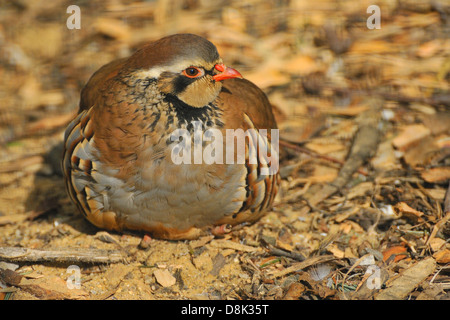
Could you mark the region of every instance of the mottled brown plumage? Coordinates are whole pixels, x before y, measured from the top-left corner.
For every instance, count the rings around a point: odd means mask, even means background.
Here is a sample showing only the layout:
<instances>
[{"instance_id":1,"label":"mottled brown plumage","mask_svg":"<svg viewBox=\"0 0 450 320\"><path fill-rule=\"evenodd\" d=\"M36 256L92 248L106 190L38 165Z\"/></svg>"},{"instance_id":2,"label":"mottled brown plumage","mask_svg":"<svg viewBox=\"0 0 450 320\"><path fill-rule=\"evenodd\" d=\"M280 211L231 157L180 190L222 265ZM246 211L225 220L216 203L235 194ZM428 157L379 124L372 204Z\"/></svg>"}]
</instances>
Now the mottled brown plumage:
<instances>
[{"instance_id":1,"label":"mottled brown plumage","mask_svg":"<svg viewBox=\"0 0 450 320\"><path fill-rule=\"evenodd\" d=\"M208 163L175 164L172 159L173 140L170 135L178 129L185 129L191 133L196 132L192 121L202 124L203 129L217 129L225 137L228 129L277 129L269 101L263 92L249 81L237 77L241 75L233 69L225 67L214 45L205 39L192 34L178 34L150 43L128 58L114 61L100 68L91 78L82 91L79 114L66 129L63 169L69 194L71 198L88 220L98 227L120 231L126 229L146 231L156 237L170 239L191 239L200 236L216 225L227 224L235 225L247 221L255 221L270 207L277 192L280 177L277 173L261 176L261 168L269 166L263 162L251 163L249 156L252 143L246 139L246 160L244 164ZM270 130L268 137L261 140L270 147ZM204 142L203 147L209 146L211 142ZM277 157L276 151L271 157Z\"/></svg>"}]
</instances>

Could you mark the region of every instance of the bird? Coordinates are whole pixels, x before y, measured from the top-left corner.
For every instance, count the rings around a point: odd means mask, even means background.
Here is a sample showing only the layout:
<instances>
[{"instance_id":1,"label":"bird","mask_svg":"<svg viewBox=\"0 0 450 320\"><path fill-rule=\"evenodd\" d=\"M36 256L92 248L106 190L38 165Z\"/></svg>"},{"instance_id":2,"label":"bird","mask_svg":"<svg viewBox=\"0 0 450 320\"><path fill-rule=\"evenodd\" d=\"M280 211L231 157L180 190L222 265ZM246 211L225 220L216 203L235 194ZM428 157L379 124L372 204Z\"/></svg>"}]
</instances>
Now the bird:
<instances>
[{"instance_id":1,"label":"bird","mask_svg":"<svg viewBox=\"0 0 450 320\"><path fill-rule=\"evenodd\" d=\"M144 232L155 238L171 240L195 239L219 229L226 230L233 226L255 222L271 209L279 188L281 179L277 170L265 171L271 164L278 163L279 153L272 138L278 129L271 104L263 91L240 74L237 70L225 65L215 45L205 38L194 34L185 33L170 35L145 44L129 57L115 60L103 66L93 74L81 91L78 113L65 129L63 153L61 164L67 191L71 199L88 221L100 229L118 231ZM257 136L245 135L245 161L217 161L212 163L173 163L174 145L187 144L190 138L185 136L175 141L171 138L176 130L191 133L195 132L193 123L205 130L218 134L255 131ZM262 146L269 148L268 157L250 158ZM225 146L228 138L221 141L214 135L214 143ZM211 138L199 144L205 148L213 142ZM267 131L266 135L260 133L263 128ZM230 150L239 148L237 143ZM239 155L231 156L236 160ZM258 145L255 139L263 143Z\"/></svg>"}]
</instances>

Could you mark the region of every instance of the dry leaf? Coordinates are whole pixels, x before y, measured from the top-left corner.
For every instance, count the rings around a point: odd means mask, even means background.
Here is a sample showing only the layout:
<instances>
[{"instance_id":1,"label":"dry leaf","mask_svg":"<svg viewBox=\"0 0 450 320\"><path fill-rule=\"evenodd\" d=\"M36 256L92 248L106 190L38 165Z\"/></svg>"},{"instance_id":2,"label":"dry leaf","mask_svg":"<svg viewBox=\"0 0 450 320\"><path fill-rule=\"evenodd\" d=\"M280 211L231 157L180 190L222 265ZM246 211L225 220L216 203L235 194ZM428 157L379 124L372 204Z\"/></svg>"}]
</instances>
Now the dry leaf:
<instances>
[{"instance_id":1,"label":"dry leaf","mask_svg":"<svg viewBox=\"0 0 450 320\"><path fill-rule=\"evenodd\" d=\"M369 109L369 106L366 106L362 105L360 106L356 106L345 108L334 108L326 111L328 114L344 116L356 116Z\"/></svg>"},{"instance_id":2,"label":"dry leaf","mask_svg":"<svg viewBox=\"0 0 450 320\"><path fill-rule=\"evenodd\" d=\"M336 244L331 244L327 246L327 251L328 251L333 254L336 258L341 259L345 257L345 252L338 248Z\"/></svg>"},{"instance_id":3,"label":"dry leaf","mask_svg":"<svg viewBox=\"0 0 450 320\"><path fill-rule=\"evenodd\" d=\"M259 87L263 89L273 86L277 86L289 83L290 77L286 74L277 69L267 68L262 67L245 75L245 78L256 84Z\"/></svg>"},{"instance_id":4,"label":"dry leaf","mask_svg":"<svg viewBox=\"0 0 450 320\"><path fill-rule=\"evenodd\" d=\"M423 117L423 122L430 130L433 135L436 135L447 132L450 132L450 112L439 112L431 115L427 115Z\"/></svg>"},{"instance_id":5,"label":"dry leaf","mask_svg":"<svg viewBox=\"0 0 450 320\"><path fill-rule=\"evenodd\" d=\"M23 278L20 274L12 270L8 269L0 269L0 283L1 283L13 286L18 286Z\"/></svg>"},{"instance_id":6,"label":"dry leaf","mask_svg":"<svg viewBox=\"0 0 450 320\"><path fill-rule=\"evenodd\" d=\"M360 40L362 41L355 41L350 48L350 53L364 54L387 53L391 52L396 50L396 48L391 42L387 42L382 40L372 40L366 41Z\"/></svg>"},{"instance_id":7,"label":"dry leaf","mask_svg":"<svg viewBox=\"0 0 450 320\"><path fill-rule=\"evenodd\" d=\"M435 39L424 43L419 46L416 51L416 55L421 58L428 58L434 55L438 52L444 47L444 43L439 39Z\"/></svg>"},{"instance_id":8,"label":"dry leaf","mask_svg":"<svg viewBox=\"0 0 450 320\"><path fill-rule=\"evenodd\" d=\"M318 183L333 182L337 175L336 173L327 173L329 174L315 175L304 178L296 178L292 180L290 184L294 186L302 184L308 184L314 183L314 184ZM306 192L302 190L301 194L305 193Z\"/></svg>"},{"instance_id":9,"label":"dry leaf","mask_svg":"<svg viewBox=\"0 0 450 320\"><path fill-rule=\"evenodd\" d=\"M417 13L405 15L395 15L395 23L402 26L403 28L420 27L425 27L434 24L439 23L439 16L438 12L431 12L427 13ZM422 3L427 2L418 1L417 3L423 2Z\"/></svg>"},{"instance_id":10,"label":"dry leaf","mask_svg":"<svg viewBox=\"0 0 450 320\"><path fill-rule=\"evenodd\" d=\"M350 258L355 259L359 258L355 255L350 247L346 247L348 248L345 248L344 255L345 253L345 258Z\"/></svg>"},{"instance_id":11,"label":"dry leaf","mask_svg":"<svg viewBox=\"0 0 450 320\"><path fill-rule=\"evenodd\" d=\"M55 276L51 276L49 277L44 277L36 279L23 279L18 286L22 289L32 294L40 299L51 300L74 299L82 299L87 298L88 294L85 290L81 289L69 289L67 282L60 278Z\"/></svg>"},{"instance_id":12,"label":"dry leaf","mask_svg":"<svg viewBox=\"0 0 450 320\"><path fill-rule=\"evenodd\" d=\"M281 134L282 139L292 142L301 143L309 139L318 133L321 129L325 127L326 121L325 115L321 114L307 121L303 121L298 118L291 117L291 119L284 121L280 128ZM292 109L286 114L295 114L296 110ZM284 108L286 108L286 104L283 104Z\"/></svg>"},{"instance_id":13,"label":"dry leaf","mask_svg":"<svg viewBox=\"0 0 450 320\"><path fill-rule=\"evenodd\" d=\"M174 285L176 282L176 278L172 276L172 274L166 269L158 269L153 272L158 283L164 287L168 287Z\"/></svg>"},{"instance_id":14,"label":"dry leaf","mask_svg":"<svg viewBox=\"0 0 450 320\"><path fill-rule=\"evenodd\" d=\"M4 226L4 225L20 223L24 221L28 218L28 215L26 214L12 214L10 215L0 216L0 226Z\"/></svg>"},{"instance_id":15,"label":"dry leaf","mask_svg":"<svg viewBox=\"0 0 450 320\"><path fill-rule=\"evenodd\" d=\"M421 173L421 177L426 181L430 183L443 183L449 180L450 180L450 167L435 167L437 168L432 168L425 170Z\"/></svg>"},{"instance_id":16,"label":"dry leaf","mask_svg":"<svg viewBox=\"0 0 450 320\"><path fill-rule=\"evenodd\" d=\"M429 245L433 252L435 252L442 248L445 245L446 241L440 238L434 238L430 241Z\"/></svg>"},{"instance_id":17,"label":"dry leaf","mask_svg":"<svg viewBox=\"0 0 450 320\"><path fill-rule=\"evenodd\" d=\"M213 247L222 249L226 248L233 249L237 251L249 252L253 252L259 250L260 248L255 247L247 245L241 244L240 243L228 240L214 240L209 243Z\"/></svg>"},{"instance_id":18,"label":"dry leaf","mask_svg":"<svg viewBox=\"0 0 450 320\"><path fill-rule=\"evenodd\" d=\"M193 249L204 246L216 237L212 236L214 235L209 235L200 238L196 240L191 241L190 243L190 247Z\"/></svg>"},{"instance_id":19,"label":"dry leaf","mask_svg":"<svg viewBox=\"0 0 450 320\"><path fill-rule=\"evenodd\" d=\"M106 36L119 40L129 40L131 33L129 27L120 20L116 19L105 18L101 17L94 23L94 27L97 32Z\"/></svg>"},{"instance_id":20,"label":"dry leaf","mask_svg":"<svg viewBox=\"0 0 450 320\"><path fill-rule=\"evenodd\" d=\"M328 142L330 143L311 142L306 144L305 146L309 149L318 153L322 155L329 154L331 153L340 151L345 150L345 146L341 143L338 142L334 143L330 141Z\"/></svg>"},{"instance_id":21,"label":"dry leaf","mask_svg":"<svg viewBox=\"0 0 450 320\"><path fill-rule=\"evenodd\" d=\"M76 115L76 113L67 113L69 114L65 114L53 116L48 116L42 119L32 123L28 126L27 131L28 134L32 134L41 131L46 130L50 130L62 127L67 125Z\"/></svg>"},{"instance_id":22,"label":"dry leaf","mask_svg":"<svg viewBox=\"0 0 450 320\"><path fill-rule=\"evenodd\" d=\"M116 265L109 267L106 273L105 274L105 278L108 279L108 282L110 286L114 287L120 284L120 283L124 278L126 275L132 271L132 267L128 265L120 264L116 264Z\"/></svg>"},{"instance_id":23,"label":"dry leaf","mask_svg":"<svg viewBox=\"0 0 450 320\"><path fill-rule=\"evenodd\" d=\"M298 300L301 295L306 291L306 287L302 284L297 282L293 282L289 287L284 297L283 296L283 300Z\"/></svg>"},{"instance_id":24,"label":"dry leaf","mask_svg":"<svg viewBox=\"0 0 450 320\"><path fill-rule=\"evenodd\" d=\"M398 202L394 207L394 209L399 216L405 216L414 220L423 221L422 217L424 213L414 209L410 207L410 206L403 202Z\"/></svg>"},{"instance_id":25,"label":"dry leaf","mask_svg":"<svg viewBox=\"0 0 450 320\"><path fill-rule=\"evenodd\" d=\"M422 124L416 124L412 125L406 126L396 138L394 138L392 142L395 148L399 150L405 151L414 144L418 142L426 137L430 135L430 130Z\"/></svg>"},{"instance_id":26,"label":"dry leaf","mask_svg":"<svg viewBox=\"0 0 450 320\"><path fill-rule=\"evenodd\" d=\"M450 263L450 251L449 249L446 249L439 251L434 254L433 256L436 260L437 263L445 264Z\"/></svg>"},{"instance_id":27,"label":"dry leaf","mask_svg":"<svg viewBox=\"0 0 450 320\"><path fill-rule=\"evenodd\" d=\"M407 257L407 248L403 246L395 246L390 248L389 248L383 252L383 261L386 261L394 255L395 257L393 261L396 262L397 262Z\"/></svg>"},{"instance_id":28,"label":"dry leaf","mask_svg":"<svg viewBox=\"0 0 450 320\"><path fill-rule=\"evenodd\" d=\"M383 290L377 295L375 297L376 300L399 300L404 299L434 271L436 266L436 263L433 258L429 257L415 264L411 267L401 273L399 277L392 282L389 287Z\"/></svg>"},{"instance_id":29,"label":"dry leaf","mask_svg":"<svg viewBox=\"0 0 450 320\"><path fill-rule=\"evenodd\" d=\"M409 148L405 153L403 157L406 163L410 166L414 168L418 166L424 166L428 164L432 160L432 156L438 151L438 147L435 142L435 138L428 136L423 138L416 144L412 146L408 147Z\"/></svg>"},{"instance_id":30,"label":"dry leaf","mask_svg":"<svg viewBox=\"0 0 450 320\"><path fill-rule=\"evenodd\" d=\"M381 142L379 146L375 157L371 160L371 164L377 169L386 170L391 170L399 167L393 146L391 141L387 140L388 141Z\"/></svg>"},{"instance_id":31,"label":"dry leaf","mask_svg":"<svg viewBox=\"0 0 450 320\"><path fill-rule=\"evenodd\" d=\"M360 197L371 194L374 190L374 186L373 182L362 182L353 187L348 193L346 197L349 200L354 199L352 198Z\"/></svg>"},{"instance_id":32,"label":"dry leaf","mask_svg":"<svg viewBox=\"0 0 450 320\"><path fill-rule=\"evenodd\" d=\"M33 166L42 164L44 162L44 158L40 155L33 155L35 156L31 156L20 159L16 159L12 161L2 163L0 167L0 173L9 172L15 172L22 171L29 167L33 167Z\"/></svg>"},{"instance_id":33,"label":"dry leaf","mask_svg":"<svg viewBox=\"0 0 450 320\"><path fill-rule=\"evenodd\" d=\"M298 55L285 62L283 66L284 71L291 74L302 75L306 75L320 70L315 59L309 56L303 55Z\"/></svg>"}]
</instances>

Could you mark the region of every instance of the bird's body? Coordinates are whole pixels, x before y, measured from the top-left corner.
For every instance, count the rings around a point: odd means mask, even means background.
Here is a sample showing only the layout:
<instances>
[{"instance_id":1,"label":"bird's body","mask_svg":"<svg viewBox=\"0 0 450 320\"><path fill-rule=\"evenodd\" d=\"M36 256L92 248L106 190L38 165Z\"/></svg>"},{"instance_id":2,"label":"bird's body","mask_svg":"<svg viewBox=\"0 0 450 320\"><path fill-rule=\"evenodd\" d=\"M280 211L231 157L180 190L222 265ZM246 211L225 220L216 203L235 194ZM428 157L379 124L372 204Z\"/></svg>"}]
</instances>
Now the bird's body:
<instances>
[{"instance_id":1,"label":"bird's body","mask_svg":"<svg viewBox=\"0 0 450 320\"><path fill-rule=\"evenodd\" d=\"M97 71L82 91L79 114L66 129L63 169L69 194L82 213L97 227L115 230L142 230L160 238L173 239L194 239L214 225L235 224L258 219L272 203L279 185L278 172L262 175L260 170L270 164L258 160L255 164L248 160L249 151L253 146L250 138L246 140L246 158L244 163L226 163L224 150L223 161L179 163L173 161L173 148L181 141L173 138L173 133L181 129L191 134L193 151L197 124L205 131L212 129L226 137L230 129L277 129L268 99L262 91L249 81L236 78L241 75L233 69L224 66L215 48L209 41L195 35L183 34L167 37L147 45L130 57L112 62ZM270 130L268 137L258 135L262 146L271 147ZM205 149L218 141L206 139L199 144ZM278 162L277 153L272 151L268 155ZM221 144L226 151L227 138Z\"/></svg>"}]
</instances>

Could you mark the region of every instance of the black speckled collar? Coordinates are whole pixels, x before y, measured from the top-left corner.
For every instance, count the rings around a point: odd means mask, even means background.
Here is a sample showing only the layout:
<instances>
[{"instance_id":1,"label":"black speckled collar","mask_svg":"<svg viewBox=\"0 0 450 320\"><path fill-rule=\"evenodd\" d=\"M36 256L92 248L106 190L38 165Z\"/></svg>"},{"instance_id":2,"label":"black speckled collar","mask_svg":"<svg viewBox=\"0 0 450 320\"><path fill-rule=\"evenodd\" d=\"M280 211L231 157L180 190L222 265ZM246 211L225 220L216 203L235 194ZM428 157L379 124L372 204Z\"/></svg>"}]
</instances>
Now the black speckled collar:
<instances>
[{"instance_id":1,"label":"black speckled collar","mask_svg":"<svg viewBox=\"0 0 450 320\"><path fill-rule=\"evenodd\" d=\"M218 107L212 102L205 106L201 108L192 107L180 100L175 96L169 94L165 96L164 100L166 101L175 112L179 124L185 123L189 131L193 130L191 123L194 121L201 121L205 128L212 127L223 127L224 125L219 119L221 113Z\"/></svg>"}]
</instances>

